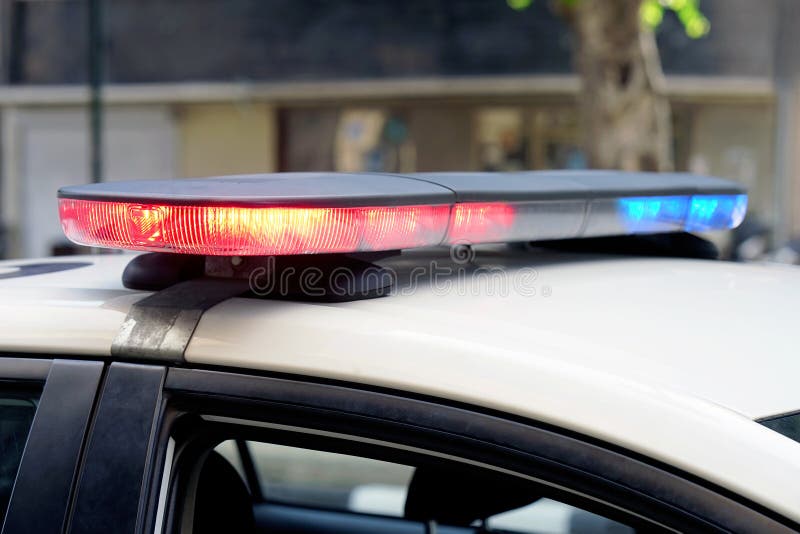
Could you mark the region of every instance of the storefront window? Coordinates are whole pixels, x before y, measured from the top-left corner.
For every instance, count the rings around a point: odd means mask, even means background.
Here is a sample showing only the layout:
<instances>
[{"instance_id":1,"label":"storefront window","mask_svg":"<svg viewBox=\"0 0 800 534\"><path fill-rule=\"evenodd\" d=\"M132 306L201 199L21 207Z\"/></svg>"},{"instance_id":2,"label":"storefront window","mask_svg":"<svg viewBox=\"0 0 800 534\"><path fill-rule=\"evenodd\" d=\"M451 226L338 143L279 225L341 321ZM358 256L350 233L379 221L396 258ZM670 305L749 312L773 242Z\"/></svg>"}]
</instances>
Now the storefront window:
<instances>
[{"instance_id":1,"label":"storefront window","mask_svg":"<svg viewBox=\"0 0 800 534\"><path fill-rule=\"evenodd\" d=\"M476 120L479 170L486 171L515 171L527 168L527 163L526 145L524 133L524 114L521 108L486 108L478 111Z\"/></svg>"},{"instance_id":2,"label":"storefront window","mask_svg":"<svg viewBox=\"0 0 800 534\"><path fill-rule=\"evenodd\" d=\"M582 169L588 167L585 155L580 145L581 141L579 133L577 112L574 108L550 106L546 108L531 108L532 169Z\"/></svg>"},{"instance_id":3,"label":"storefront window","mask_svg":"<svg viewBox=\"0 0 800 534\"><path fill-rule=\"evenodd\" d=\"M415 168L416 152L414 144L410 138L407 121L402 115L383 109L343 109L339 116L334 149L335 169L339 171L354 172L413 172Z\"/></svg>"}]
</instances>

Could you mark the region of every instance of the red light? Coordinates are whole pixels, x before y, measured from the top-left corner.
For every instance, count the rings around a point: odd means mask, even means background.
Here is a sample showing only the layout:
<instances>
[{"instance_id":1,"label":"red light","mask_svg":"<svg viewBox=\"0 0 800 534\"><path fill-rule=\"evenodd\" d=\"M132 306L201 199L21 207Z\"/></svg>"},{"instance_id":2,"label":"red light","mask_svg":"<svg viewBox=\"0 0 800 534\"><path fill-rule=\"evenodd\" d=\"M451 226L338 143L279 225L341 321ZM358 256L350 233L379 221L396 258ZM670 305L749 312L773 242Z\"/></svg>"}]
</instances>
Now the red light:
<instances>
[{"instance_id":1,"label":"red light","mask_svg":"<svg viewBox=\"0 0 800 534\"><path fill-rule=\"evenodd\" d=\"M156 206L129 205L128 208L128 228L133 242L141 245L156 244L160 243L163 236L162 222L163 216L162 210Z\"/></svg>"},{"instance_id":2,"label":"red light","mask_svg":"<svg viewBox=\"0 0 800 534\"><path fill-rule=\"evenodd\" d=\"M160 251L204 255L279 255L387 250L437 245L443 241L450 214L450 205L422 206L332 208L193 206L146 204L69 199L59 199L60 218L66 236L73 241L85 245L148 251Z\"/></svg>"},{"instance_id":3,"label":"red light","mask_svg":"<svg viewBox=\"0 0 800 534\"><path fill-rule=\"evenodd\" d=\"M513 226L515 219L515 210L512 205L504 203L463 203L454 205L449 226L447 239L449 243L480 243L497 242L505 240Z\"/></svg>"}]
</instances>

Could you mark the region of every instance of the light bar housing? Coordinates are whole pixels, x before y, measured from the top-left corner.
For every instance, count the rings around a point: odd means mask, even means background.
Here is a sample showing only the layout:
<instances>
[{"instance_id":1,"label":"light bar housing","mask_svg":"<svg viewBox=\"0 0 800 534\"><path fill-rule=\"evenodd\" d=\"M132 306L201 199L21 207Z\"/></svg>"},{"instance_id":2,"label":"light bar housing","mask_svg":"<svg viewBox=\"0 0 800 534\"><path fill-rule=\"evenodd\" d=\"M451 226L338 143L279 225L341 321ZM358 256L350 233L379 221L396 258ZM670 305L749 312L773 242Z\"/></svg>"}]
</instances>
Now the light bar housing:
<instances>
[{"instance_id":1,"label":"light bar housing","mask_svg":"<svg viewBox=\"0 0 800 534\"><path fill-rule=\"evenodd\" d=\"M722 179L678 173L657 174L602 171L543 171L507 173L424 173L406 174L284 173L161 181L116 182L66 187L59 190L59 212L65 235L74 242L91 246L204 255L253 256L378 251L462 243L514 242L664 232L720 230L739 226L747 209L747 193L736 183Z\"/></svg>"}]
</instances>

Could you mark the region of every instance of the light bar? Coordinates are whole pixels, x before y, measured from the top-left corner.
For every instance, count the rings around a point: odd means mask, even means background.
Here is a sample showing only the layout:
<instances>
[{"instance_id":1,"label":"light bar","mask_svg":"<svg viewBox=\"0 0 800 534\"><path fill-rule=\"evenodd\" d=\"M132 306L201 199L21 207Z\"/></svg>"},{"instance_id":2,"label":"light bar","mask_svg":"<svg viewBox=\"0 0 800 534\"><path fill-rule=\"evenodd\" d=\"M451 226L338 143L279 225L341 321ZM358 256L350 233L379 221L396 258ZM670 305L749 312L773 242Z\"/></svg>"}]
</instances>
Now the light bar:
<instances>
[{"instance_id":1,"label":"light bar","mask_svg":"<svg viewBox=\"0 0 800 534\"><path fill-rule=\"evenodd\" d=\"M581 174L563 173L368 175L310 174L296 175L286 174L162 182L122 182L65 188L59 192L59 212L65 235L76 243L91 246L202 255L249 256L362 252L413 248L448 244L529 241L643 233L716 230L737 227L746 213L747 197L739 187L725 180L684 175L658 175L585 172Z\"/></svg>"},{"instance_id":2,"label":"light bar","mask_svg":"<svg viewBox=\"0 0 800 534\"><path fill-rule=\"evenodd\" d=\"M190 206L146 205L118 202L59 199L60 215L65 234L71 241L92 246L203 255L283 255L388 250L438 245L442 242L450 215L450 206L424 206L327 208Z\"/></svg>"}]
</instances>

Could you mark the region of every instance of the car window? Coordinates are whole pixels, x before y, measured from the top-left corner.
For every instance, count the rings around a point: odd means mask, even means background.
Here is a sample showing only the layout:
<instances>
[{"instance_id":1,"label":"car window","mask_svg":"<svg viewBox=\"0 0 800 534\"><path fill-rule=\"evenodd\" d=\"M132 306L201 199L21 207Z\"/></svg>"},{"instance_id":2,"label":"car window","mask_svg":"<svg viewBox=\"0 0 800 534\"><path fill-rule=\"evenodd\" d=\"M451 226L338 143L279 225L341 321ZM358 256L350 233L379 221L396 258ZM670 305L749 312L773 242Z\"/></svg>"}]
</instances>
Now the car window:
<instances>
[{"instance_id":1,"label":"car window","mask_svg":"<svg viewBox=\"0 0 800 534\"><path fill-rule=\"evenodd\" d=\"M0 524L4 519L16 476L36 409L38 400L38 394L28 393L16 391L0 390Z\"/></svg>"},{"instance_id":2,"label":"car window","mask_svg":"<svg viewBox=\"0 0 800 534\"><path fill-rule=\"evenodd\" d=\"M542 498L531 504L523 507L498 514L489 518L487 523L489 531L513 532L523 534L559 534L582 533L605 533L624 534L636 532L633 528L627 526L590 512L558 501Z\"/></svg>"},{"instance_id":3,"label":"car window","mask_svg":"<svg viewBox=\"0 0 800 534\"><path fill-rule=\"evenodd\" d=\"M800 412L767 418L760 421L763 425L793 440L800 442Z\"/></svg>"},{"instance_id":4,"label":"car window","mask_svg":"<svg viewBox=\"0 0 800 534\"><path fill-rule=\"evenodd\" d=\"M454 517L452 526L445 528L446 532L477 532L482 521L490 531L526 534L566 534L576 532L615 532L620 534L634 532L632 528L589 512L526 490L524 483L520 483L518 495L499 484L495 487L478 476L479 483L473 483L474 476L453 473L449 468L442 471L435 467L416 467L357 456L248 440L245 451L251 457L261 494L265 503L303 507L312 525L323 518L314 514L313 509L407 519L414 506L408 504L409 492L417 494L417 501L435 501L439 499L446 504L424 503L418 513ZM220 444L216 449L245 480L240 451L232 439ZM459 499L463 499L463 507L496 511L485 516L483 520L462 521L459 513L453 514L451 509L459 509ZM468 493L472 484L485 502L473 502ZM446 518L441 524L448 525Z\"/></svg>"},{"instance_id":5,"label":"car window","mask_svg":"<svg viewBox=\"0 0 800 534\"><path fill-rule=\"evenodd\" d=\"M262 495L273 501L315 507L402 517L407 489L414 471L413 467L367 458L260 442L248 441L247 447L253 461ZM235 467L241 464L232 439L216 447Z\"/></svg>"}]
</instances>

